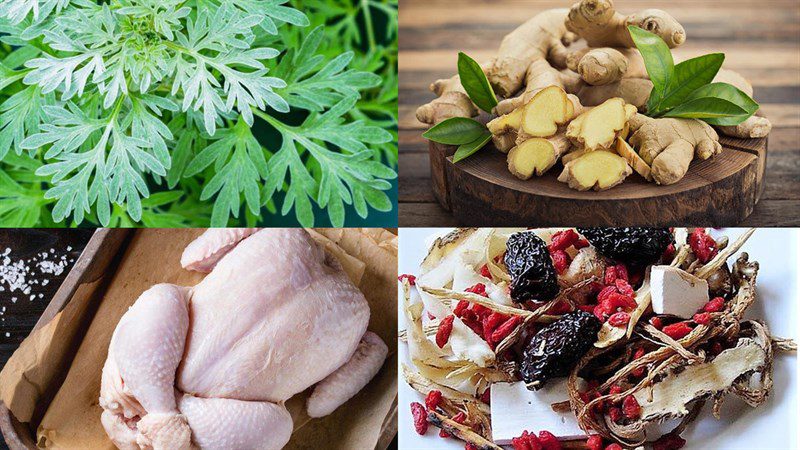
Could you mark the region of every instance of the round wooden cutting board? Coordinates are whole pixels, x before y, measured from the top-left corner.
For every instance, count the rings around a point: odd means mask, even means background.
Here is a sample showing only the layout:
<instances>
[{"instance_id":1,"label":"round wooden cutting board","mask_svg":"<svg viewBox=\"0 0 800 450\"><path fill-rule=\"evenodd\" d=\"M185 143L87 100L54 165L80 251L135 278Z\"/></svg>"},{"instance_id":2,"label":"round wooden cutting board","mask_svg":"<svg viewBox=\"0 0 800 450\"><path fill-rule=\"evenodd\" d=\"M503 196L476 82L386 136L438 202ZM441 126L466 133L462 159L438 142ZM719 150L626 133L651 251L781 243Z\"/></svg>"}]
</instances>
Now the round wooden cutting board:
<instances>
[{"instance_id":1,"label":"round wooden cutting board","mask_svg":"<svg viewBox=\"0 0 800 450\"><path fill-rule=\"evenodd\" d=\"M563 167L559 163L543 176L523 181L513 176L507 169L506 156L490 145L455 165L451 160L456 147L429 142L431 174L434 193L442 206L453 214L461 226L565 226L579 224L583 226L689 226L733 226L744 220L752 211L764 188L763 180L766 163L767 139L739 139L719 137L724 151L710 160L693 162L684 178L674 185L662 186L647 182L635 172L624 183L605 191L577 191L556 180Z\"/></svg>"}]
</instances>

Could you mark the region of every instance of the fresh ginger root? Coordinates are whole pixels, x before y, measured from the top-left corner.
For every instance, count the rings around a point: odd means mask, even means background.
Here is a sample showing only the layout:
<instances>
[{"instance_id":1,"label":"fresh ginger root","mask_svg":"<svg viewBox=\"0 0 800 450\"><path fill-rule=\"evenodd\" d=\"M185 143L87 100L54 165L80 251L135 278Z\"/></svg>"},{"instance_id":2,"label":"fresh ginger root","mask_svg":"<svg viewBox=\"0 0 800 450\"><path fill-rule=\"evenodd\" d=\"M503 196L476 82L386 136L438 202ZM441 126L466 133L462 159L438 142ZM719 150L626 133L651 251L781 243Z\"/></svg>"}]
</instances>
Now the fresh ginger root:
<instances>
[{"instance_id":1,"label":"fresh ginger root","mask_svg":"<svg viewBox=\"0 0 800 450\"><path fill-rule=\"evenodd\" d=\"M622 137L618 137L616 144L616 151L619 156L623 157L632 169L648 181L652 181L653 180L650 167L636 152Z\"/></svg>"},{"instance_id":2,"label":"fresh ginger root","mask_svg":"<svg viewBox=\"0 0 800 450\"><path fill-rule=\"evenodd\" d=\"M566 22L567 29L586 40L589 47L615 47L628 48L636 47L626 26L634 25L657 35L663 39L671 49L685 42L686 35L682 26L670 15L664 11L656 9L648 9L630 15L624 16L616 11L611 0L581 0L570 9Z\"/></svg>"},{"instance_id":3,"label":"fresh ginger root","mask_svg":"<svg viewBox=\"0 0 800 450\"><path fill-rule=\"evenodd\" d=\"M582 108L579 102L573 97L568 96L560 86L550 86L537 92L527 103L507 114L494 119L487 124L487 128L493 135L493 141L500 151L504 152L511 148L513 144L523 142L534 137L549 137L555 135L559 127L575 117L576 110L580 111Z\"/></svg>"},{"instance_id":4,"label":"fresh ginger root","mask_svg":"<svg viewBox=\"0 0 800 450\"><path fill-rule=\"evenodd\" d=\"M565 27L566 9L553 9L541 12L508 34L502 41L496 57L481 66L495 92L503 97L510 97L522 89L532 63L542 61L549 67L566 68L566 47L576 37L567 31ZM416 116L419 121L431 125L451 117L473 117L479 112L468 98L457 75L447 80L439 80L430 86L438 98L418 108ZM549 84L542 84L537 88L543 88L551 84L546 81L542 81ZM465 96L468 104L463 100Z\"/></svg>"},{"instance_id":5,"label":"fresh ginger root","mask_svg":"<svg viewBox=\"0 0 800 450\"><path fill-rule=\"evenodd\" d=\"M524 140L530 137L546 137L555 135L559 127L574 118L575 107L563 89L557 86L550 86L537 92L529 102L523 107L519 129L519 139Z\"/></svg>"},{"instance_id":6,"label":"fresh ginger root","mask_svg":"<svg viewBox=\"0 0 800 450\"><path fill-rule=\"evenodd\" d=\"M644 162L650 166L652 178L657 184L668 185L679 181L686 173L692 160L696 157L700 159L706 159L722 151L718 135L711 126L697 119L687 119L665 118L654 119L637 113L630 121L630 128L633 133L629 140Z\"/></svg>"},{"instance_id":7,"label":"fresh ginger root","mask_svg":"<svg viewBox=\"0 0 800 450\"><path fill-rule=\"evenodd\" d=\"M610 149L615 140L625 129L627 122L636 112L636 108L631 105L627 105L622 98L613 98L583 113L570 122L567 128L566 135L575 145L591 150Z\"/></svg>"},{"instance_id":8,"label":"fresh ginger root","mask_svg":"<svg viewBox=\"0 0 800 450\"><path fill-rule=\"evenodd\" d=\"M631 174L632 170L625 159L614 153L603 150L598 151L590 151L566 163L562 172L558 178L559 181L567 183L570 188L582 191L592 189L596 191L607 190L621 183Z\"/></svg>"},{"instance_id":9,"label":"fresh ginger root","mask_svg":"<svg viewBox=\"0 0 800 450\"><path fill-rule=\"evenodd\" d=\"M556 164L561 156L570 146L569 140L566 137L562 131L551 138L531 138L520 143L509 151L507 158L508 168L513 175L523 180L527 180L534 175L541 176Z\"/></svg>"}]
</instances>

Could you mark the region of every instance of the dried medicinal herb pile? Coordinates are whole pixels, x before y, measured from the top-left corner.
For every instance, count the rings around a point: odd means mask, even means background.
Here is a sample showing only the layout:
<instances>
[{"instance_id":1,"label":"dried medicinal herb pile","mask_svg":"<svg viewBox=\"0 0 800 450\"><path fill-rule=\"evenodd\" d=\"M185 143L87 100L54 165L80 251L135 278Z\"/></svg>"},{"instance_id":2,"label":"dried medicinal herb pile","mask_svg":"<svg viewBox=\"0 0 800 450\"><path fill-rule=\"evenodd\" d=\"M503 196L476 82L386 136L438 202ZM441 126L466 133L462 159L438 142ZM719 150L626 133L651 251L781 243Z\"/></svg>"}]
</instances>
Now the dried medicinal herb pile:
<instances>
[{"instance_id":1,"label":"dried medicinal herb pile","mask_svg":"<svg viewBox=\"0 0 800 450\"><path fill-rule=\"evenodd\" d=\"M150 227L246 225L271 222L269 217L294 211L297 222L308 227L315 221L315 209L326 212L331 225L342 226L348 211L366 218L370 209L389 212L394 206L385 192L391 188L396 166L396 0L375 0L366 2L261 0L235 1L134 0L84 1L9 0L0 2L0 171L0 224L5 226L70 225L87 221L105 226L143 225Z\"/></svg>"},{"instance_id":2,"label":"dried medicinal herb pile","mask_svg":"<svg viewBox=\"0 0 800 450\"><path fill-rule=\"evenodd\" d=\"M746 252L732 258L754 231L748 230L732 243L726 237L714 238L704 229L670 229L636 228L510 230L509 229L459 229L435 241L421 265L420 273L401 275L407 328L404 335L413 367L403 367L403 374L409 385L426 396L426 402L411 405L417 431L424 435L430 424L441 429L440 436L465 440L468 448L501 448L493 442L490 401L492 383L522 382L527 390L536 391L556 379L566 380L562 401L548 406L558 412L573 412L581 429L593 436L584 438L587 449L633 448L650 441L658 449L679 449L686 443L679 435L697 416L704 403L713 402L713 414L718 417L725 395L734 394L753 407L760 405L772 391L772 365L776 351L797 351L794 341L773 337L765 323L743 319L744 312L754 303L758 263L750 260ZM530 431L510 440L513 448L562 448L556 436L546 430ZM666 419L681 419L678 426L666 434L654 437L651 426ZM514 286L526 288L522 297Z\"/></svg>"}]
</instances>

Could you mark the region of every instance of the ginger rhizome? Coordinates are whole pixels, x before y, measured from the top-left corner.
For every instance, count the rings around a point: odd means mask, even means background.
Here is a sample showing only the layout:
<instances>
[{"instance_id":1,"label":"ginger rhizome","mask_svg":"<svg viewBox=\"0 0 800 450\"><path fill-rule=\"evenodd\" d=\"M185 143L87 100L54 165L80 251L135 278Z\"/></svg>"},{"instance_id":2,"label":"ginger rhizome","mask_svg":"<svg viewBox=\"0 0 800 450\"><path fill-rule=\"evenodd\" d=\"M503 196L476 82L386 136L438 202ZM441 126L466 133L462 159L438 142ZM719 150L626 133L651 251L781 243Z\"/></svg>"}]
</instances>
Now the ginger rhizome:
<instances>
[{"instance_id":1,"label":"ginger rhizome","mask_svg":"<svg viewBox=\"0 0 800 450\"><path fill-rule=\"evenodd\" d=\"M544 174L560 163L564 166L559 179L577 190L602 190L616 186L634 171L647 181L663 185L672 184L682 179L693 159L707 159L722 151L717 132L737 138L765 137L772 127L765 117L752 116L736 126L712 126L696 119L651 118L644 115L653 86L642 58L627 27L633 25L657 35L672 49L686 41L685 29L671 15L659 9L647 9L627 15L618 12L611 0L580 0L570 8L547 10L528 20L504 38L495 56L481 66L499 101L492 112L498 116L487 123L494 146L507 155L508 170L515 176L524 180ZM431 87L439 98L417 109L417 119L432 125L450 117L473 117L479 113L456 77L436 81ZM713 81L731 84L752 98L753 88L743 76L721 68Z\"/></svg>"},{"instance_id":2,"label":"ginger rhizome","mask_svg":"<svg viewBox=\"0 0 800 450\"><path fill-rule=\"evenodd\" d=\"M658 9L648 9L625 15L616 10L611 0L581 0L568 9L554 9L543 11L527 21L504 38L495 56L481 65L490 83L500 100L494 112L499 115L507 114L529 101L536 92L548 86L560 86L584 106L595 106L618 96L644 113L652 86L640 56L627 29L627 25L633 25L658 35L672 49L686 42L686 34L679 22L666 12ZM454 77L434 82L431 87L438 98L417 109L417 117L421 122L432 125L451 117L475 117L479 112L469 99L458 78ZM766 118L754 116L739 125L715 127L719 132L733 137L746 138L765 137L772 127ZM715 80L729 83L751 96L753 88L741 75L721 69ZM492 139L504 143L504 152L515 139L506 136Z\"/></svg>"},{"instance_id":3,"label":"ginger rhizome","mask_svg":"<svg viewBox=\"0 0 800 450\"><path fill-rule=\"evenodd\" d=\"M637 113L630 121L631 134L629 141L645 163L650 166L651 176L656 183L666 185L675 183L685 175L693 158L706 159L722 151L718 136L714 129L706 123L696 119L687 119L665 118L654 119Z\"/></svg>"},{"instance_id":4,"label":"ginger rhizome","mask_svg":"<svg viewBox=\"0 0 800 450\"><path fill-rule=\"evenodd\" d=\"M566 164L558 180L567 183L570 188L582 191L591 189L599 191L609 189L623 182L632 171L625 159L614 153L604 150L589 151Z\"/></svg>"}]
</instances>

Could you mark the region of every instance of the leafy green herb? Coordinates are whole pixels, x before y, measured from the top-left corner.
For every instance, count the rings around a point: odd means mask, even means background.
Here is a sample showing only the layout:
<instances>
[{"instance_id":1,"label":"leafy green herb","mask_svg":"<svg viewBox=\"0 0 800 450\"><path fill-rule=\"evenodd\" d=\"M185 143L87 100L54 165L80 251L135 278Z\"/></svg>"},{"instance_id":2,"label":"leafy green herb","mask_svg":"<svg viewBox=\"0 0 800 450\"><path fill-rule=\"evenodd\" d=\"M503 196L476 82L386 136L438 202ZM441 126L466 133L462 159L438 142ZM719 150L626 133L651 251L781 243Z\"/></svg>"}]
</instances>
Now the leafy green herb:
<instances>
[{"instance_id":1,"label":"leafy green herb","mask_svg":"<svg viewBox=\"0 0 800 450\"><path fill-rule=\"evenodd\" d=\"M635 44L643 58L649 76L654 85L649 98L647 108L647 115L654 117L694 118L703 120L712 125L736 125L746 120L758 110L758 104L746 94L728 83L712 82L720 69L725 57L721 53L705 55L687 60L675 65L669 47L656 35L634 26L628 27Z\"/></svg>"},{"instance_id":2,"label":"leafy green herb","mask_svg":"<svg viewBox=\"0 0 800 450\"><path fill-rule=\"evenodd\" d=\"M479 64L463 52L459 52L458 59L458 70L460 81L472 101L481 109L489 113L498 103L494 92L488 80Z\"/></svg>"},{"instance_id":3,"label":"leafy green herb","mask_svg":"<svg viewBox=\"0 0 800 450\"><path fill-rule=\"evenodd\" d=\"M0 223L80 224L85 220L109 226L188 226L270 224L272 215L294 213L298 223L311 226L324 208L332 225L343 225L348 207L364 218L371 208L380 211L392 210L393 202L385 192L392 188L397 158L396 0L343 1L231 0L114 0L96 3L77 0L9 0L0 3L0 121ZM32 198L40 213L21 214L13 198Z\"/></svg>"},{"instance_id":4,"label":"leafy green herb","mask_svg":"<svg viewBox=\"0 0 800 450\"><path fill-rule=\"evenodd\" d=\"M470 156L486 145L491 140L492 134L487 129L479 138L469 143L460 145L453 156L453 162L456 163Z\"/></svg>"},{"instance_id":5,"label":"leafy green herb","mask_svg":"<svg viewBox=\"0 0 800 450\"><path fill-rule=\"evenodd\" d=\"M436 142L449 145L460 145L470 143L481 137L487 130L486 126L475 120L469 118L459 117L453 117L445 120L435 125L423 133L423 137Z\"/></svg>"}]
</instances>

